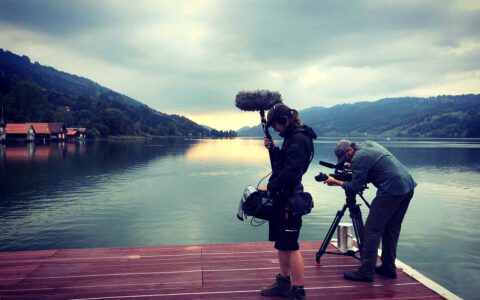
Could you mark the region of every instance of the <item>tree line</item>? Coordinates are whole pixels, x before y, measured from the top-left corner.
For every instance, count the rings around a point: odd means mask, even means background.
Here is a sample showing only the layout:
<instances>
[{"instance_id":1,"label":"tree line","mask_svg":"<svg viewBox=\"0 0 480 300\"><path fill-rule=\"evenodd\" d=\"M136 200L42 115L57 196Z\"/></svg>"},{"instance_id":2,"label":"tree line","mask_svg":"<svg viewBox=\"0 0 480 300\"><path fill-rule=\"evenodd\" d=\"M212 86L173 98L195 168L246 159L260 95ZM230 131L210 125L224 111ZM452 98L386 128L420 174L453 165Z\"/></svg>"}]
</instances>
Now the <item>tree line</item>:
<instances>
[{"instance_id":1,"label":"tree line","mask_svg":"<svg viewBox=\"0 0 480 300\"><path fill-rule=\"evenodd\" d=\"M343 136L352 137L367 136L378 137L403 137L426 138L480 138L480 95L469 94L465 95L443 95L426 98L405 97L384 99L372 102L360 102L348 104L340 104L329 108L321 107L314 107L306 109L300 111L300 117L308 125L314 128L319 136L332 137L339 137ZM239 136L259 136L263 133L259 125L255 127L239 130Z\"/></svg>"},{"instance_id":2,"label":"tree line","mask_svg":"<svg viewBox=\"0 0 480 300\"><path fill-rule=\"evenodd\" d=\"M165 114L155 110L140 102L101 86L93 81L34 63L26 56L19 56L10 52L0 49L0 102L3 106L5 121L17 123L30 122L63 122L68 127L87 127L89 138L103 138L113 135L183 136L212 137L229 137L236 136L236 132L226 132L208 129L182 116Z\"/></svg>"}]
</instances>

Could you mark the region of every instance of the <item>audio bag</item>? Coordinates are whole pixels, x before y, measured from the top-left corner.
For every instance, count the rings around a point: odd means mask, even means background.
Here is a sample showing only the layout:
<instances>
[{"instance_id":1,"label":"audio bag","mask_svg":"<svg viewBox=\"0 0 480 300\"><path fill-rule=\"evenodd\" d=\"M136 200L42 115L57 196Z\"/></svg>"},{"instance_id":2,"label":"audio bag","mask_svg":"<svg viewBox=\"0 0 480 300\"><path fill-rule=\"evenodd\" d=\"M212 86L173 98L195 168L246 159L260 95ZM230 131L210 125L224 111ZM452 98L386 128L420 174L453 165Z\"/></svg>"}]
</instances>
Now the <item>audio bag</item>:
<instances>
[{"instance_id":1,"label":"audio bag","mask_svg":"<svg viewBox=\"0 0 480 300\"><path fill-rule=\"evenodd\" d=\"M257 219L270 220L275 216L274 205L274 200L271 196L269 192L265 191L259 191L251 186L247 186L240 201L239 208L237 214L237 218L242 221L246 219L248 215Z\"/></svg>"}]
</instances>

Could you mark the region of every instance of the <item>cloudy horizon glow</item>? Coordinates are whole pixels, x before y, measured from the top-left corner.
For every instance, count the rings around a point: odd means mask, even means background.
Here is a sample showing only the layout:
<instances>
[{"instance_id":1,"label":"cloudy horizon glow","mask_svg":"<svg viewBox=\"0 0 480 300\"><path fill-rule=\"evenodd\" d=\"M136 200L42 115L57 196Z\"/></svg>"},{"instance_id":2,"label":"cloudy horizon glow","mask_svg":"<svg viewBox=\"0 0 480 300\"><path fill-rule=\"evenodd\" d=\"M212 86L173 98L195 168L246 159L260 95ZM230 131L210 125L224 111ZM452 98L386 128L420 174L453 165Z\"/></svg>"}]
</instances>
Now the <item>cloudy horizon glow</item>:
<instances>
[{"instance_id":1,"label":"cloudy horizon glow","mask_svg":"<svg viewBox=\"0 0 480 300\"><path fill-rule=\"evenodd\" d=\"M353 1L289 1L281 0L259 1L194 0L186 1L126 1L0 0L0 47L57 69L88 78L104 86L133 98L165 113L183 115L199 123L218 129L238 129L243 126L259 124L258 114L238 111L234 104L235 94L241 90L270 89L281 93L285 103L298 109L319 106L329 107L337 104L361 101L374 101L382 98L409 96L425 97L448 94L480 93L480 2L464 0L385 1L381 0Z\"/></svg>"}]
</instances>

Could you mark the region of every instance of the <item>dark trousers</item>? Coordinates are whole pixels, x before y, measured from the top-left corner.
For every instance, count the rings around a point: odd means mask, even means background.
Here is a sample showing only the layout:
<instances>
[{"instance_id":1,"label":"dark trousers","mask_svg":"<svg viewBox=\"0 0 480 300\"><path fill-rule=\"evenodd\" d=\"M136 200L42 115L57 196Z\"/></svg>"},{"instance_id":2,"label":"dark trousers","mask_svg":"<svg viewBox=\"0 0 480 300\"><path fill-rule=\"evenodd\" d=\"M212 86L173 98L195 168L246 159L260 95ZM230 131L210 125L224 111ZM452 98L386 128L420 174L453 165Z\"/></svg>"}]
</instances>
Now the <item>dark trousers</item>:
<instances>
[{"instance_id":1,"label":"dark trousers","mask_svg":"<svg viewBox=\"0 0 480 300\"><path fill-rule=\"evenodd\" d=\"M378 249L380 244L380 240L382 240L382 251L381 260L384 267L391 270L395 270L395 264L397 245L401 229L401 225L413 194L413 190L407 194L402 196L379 196L375 197L371 204L370 211L365 224L364 231L364 240L362 248L362 257L361 264L358 269L359 272L369 277L373 276L375 269Z\"/></svg>"}]
</instances>

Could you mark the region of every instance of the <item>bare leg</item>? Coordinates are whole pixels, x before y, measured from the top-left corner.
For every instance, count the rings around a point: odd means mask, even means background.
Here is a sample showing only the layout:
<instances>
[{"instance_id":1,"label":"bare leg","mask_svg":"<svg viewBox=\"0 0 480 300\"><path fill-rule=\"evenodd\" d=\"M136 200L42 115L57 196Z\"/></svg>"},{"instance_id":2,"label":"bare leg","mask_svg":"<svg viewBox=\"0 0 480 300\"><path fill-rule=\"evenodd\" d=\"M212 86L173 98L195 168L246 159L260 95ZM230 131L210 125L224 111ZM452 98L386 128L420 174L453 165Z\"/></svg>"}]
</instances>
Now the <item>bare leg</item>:
<instances>
[{"instance_id":1,"label":"bare leg","mask_svg":"<svg viewBox=\"0 0 480 300\"><path fill-rule=\"evenodd\" d=\"M303 257L300 251L298 250L296 251L290 251L290 268L292 279L292 284L296 286L304 286L304 262Z\"/></svg>"},{"instance_id":2,"label":"bare leg","mask_svg":"<svg viewBox=\"0 0 480 300\"><path fill-rule=\"evenodd\" d=\"M278 256L281 274L283 276L290 276L290 258L289 251L286 251L278 250Z\"/></svg>"},{"instance_id":3,"label":"bare leg","mask_svg":"<svg viewBox=\"0 0 480 300\"><path fill-rule=\"evenodd\" d=\"M300 251L283 251L279 250L278 255L281 273L282 276L291 276L293 284L297 286L304 286L304 262L303 257Z\"/></svg>"}]
</instances>

